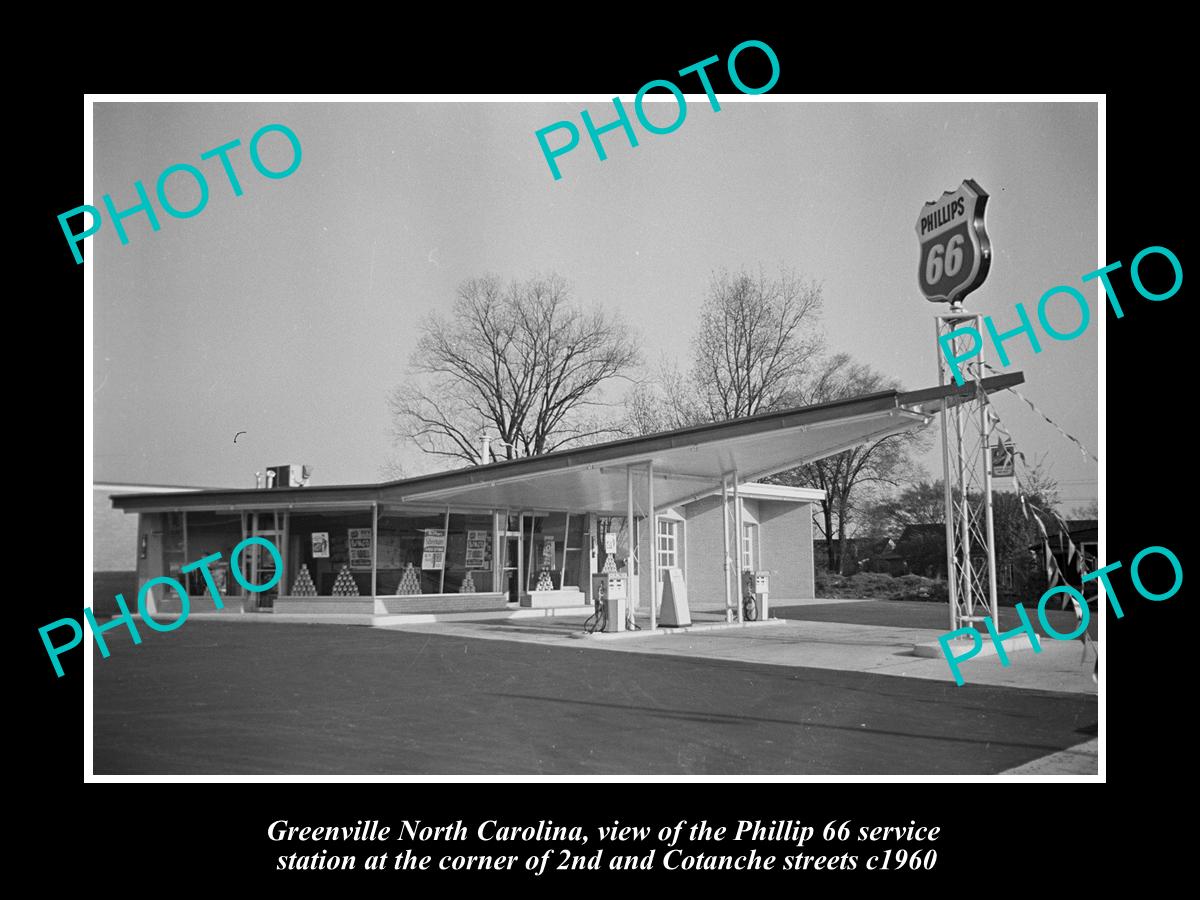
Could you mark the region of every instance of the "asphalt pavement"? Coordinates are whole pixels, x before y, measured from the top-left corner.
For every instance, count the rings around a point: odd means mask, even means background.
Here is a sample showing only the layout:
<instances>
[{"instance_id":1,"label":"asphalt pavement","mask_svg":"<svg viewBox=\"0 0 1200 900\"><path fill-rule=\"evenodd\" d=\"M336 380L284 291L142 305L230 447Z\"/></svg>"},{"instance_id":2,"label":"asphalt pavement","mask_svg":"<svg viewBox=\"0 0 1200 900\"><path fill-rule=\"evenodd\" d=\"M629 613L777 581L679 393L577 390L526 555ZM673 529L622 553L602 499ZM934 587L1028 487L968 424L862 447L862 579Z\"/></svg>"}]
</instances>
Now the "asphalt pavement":
<instances>
[{"instance_id":1,"label":"asphalt pavement","mask_svg":"<svg viewBox=\"0 0 1200 900\"><path fill-rule=\"evenodd\" d=\"M477 631L463 635L436 625L410 630L287 624L251 628L235 622L192 622L172 633L151 635L134 647L121 628L107 633L112 657L94 656L94 754L96 774L643 774L994 774L1067 750L1096 736L1096 696L1085 691L1016 687L971 678L961 688L944 679L815 664L822 642L826 660L847 659L847 647L876 636L885 640L867 653L870 660L897 660L886 629L812 622L624 640L582 639L571 635L583 623L561 622L558 634L521 624L526 638ZM867 628L843 647L807 630L824 627ZM1027 653L1014 655L1013 668L1042 664ZM922 667L944 661L904 659L898 665ZM979 661L979 673L997 662Z\"/></svg>"}]
</instances>

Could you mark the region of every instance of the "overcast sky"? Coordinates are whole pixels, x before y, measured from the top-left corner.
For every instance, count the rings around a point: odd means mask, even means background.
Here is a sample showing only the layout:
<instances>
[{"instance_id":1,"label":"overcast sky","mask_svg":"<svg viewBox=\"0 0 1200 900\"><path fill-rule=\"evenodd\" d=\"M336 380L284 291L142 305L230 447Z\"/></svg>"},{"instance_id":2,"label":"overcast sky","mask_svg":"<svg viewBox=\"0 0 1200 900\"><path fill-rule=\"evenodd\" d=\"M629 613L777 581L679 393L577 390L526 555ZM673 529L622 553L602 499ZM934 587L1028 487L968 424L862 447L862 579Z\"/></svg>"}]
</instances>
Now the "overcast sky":
<instances>
[{"instance_id":1,"label":"overcast sky","mask_svg":"<svg viewBox=\"0 0 1200 900\"><path fill-rule=\"evenodd\" d=\"M143 215L125 220L131 243L121 246L109 222L86 245L95 260L95 480L251 488L255 471L276 463L309 463L319 484L372 482L387 459L401 460L412 474L439 464L392 443L386 397L404 376L420 316L449 306L461 281L491 271L509 278L556 270L573 284L576 298L618 310L641 333L648 360L685 358L697 307L714 268L793 267L823 283L827 342L916 389L937 384L933 312L917 288L915 222L922 205L971 176L991 194L987 221L995 256L988 281L966 304L1012 328L1018 300L1034 314L1040 294L1109 262L1097 257L1096 109L1094 104L812 104L723 100L715 113L702 95L690 100L685 124L668 136L638 130L639 146L632 149L619 131L604 136L609 159L600 163L586 140L559 161L564 178L554 181L534 137L535 130L589 108L598 125L612 118L604 103L96 104L94 108L94 200L110 192L119 210L136 204L135 179L152 191L159 173L172 163L191 162L209 175L208 207L190 220L160 215L161 230L153 233ZM1097 448L1097 335L1095 318L1083 336L1066 344L1048 340L1037 356L1023 339L1010 342L1011 367L1026 372L1025 394L1094 452ZM1045 455L1068 509L1096 496L1096 466L1014 397L1004 393L994 403L1026 453ZM256 173L246 153L251 134L269 122L288 125L304 147L301 167L287 179L269 180ZM234 197L216 159L200 162L199 154L236 138L243 144L230 155L245 194ZM267 165L281 169L291 157L285 139L274 133L261 144ZM186 175L169 181L169 198L186 210L197 197ZM940 477L940 443L922 460L933 477ZM1095 282L1085 291L1097 311ZM1064 310L1060 328L1076 323Z\"/></svg>"}]
</instances>

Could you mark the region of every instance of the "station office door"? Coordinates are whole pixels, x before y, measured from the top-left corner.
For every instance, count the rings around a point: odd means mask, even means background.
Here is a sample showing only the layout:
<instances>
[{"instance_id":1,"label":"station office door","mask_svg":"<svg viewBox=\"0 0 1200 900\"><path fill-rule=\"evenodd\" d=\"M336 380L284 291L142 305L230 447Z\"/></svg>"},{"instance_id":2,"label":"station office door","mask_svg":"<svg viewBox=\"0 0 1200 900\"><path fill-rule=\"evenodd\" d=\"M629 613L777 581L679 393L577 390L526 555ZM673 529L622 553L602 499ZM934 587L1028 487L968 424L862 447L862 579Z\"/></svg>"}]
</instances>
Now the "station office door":
<instances>
[{"instance_id":1,"label":"station office door","mask_svg":"<svg viewBox=\"0 0 1200 900\"><path fill-rule=\"evenodd\" d=\"M258 536L270 541L278 549L284 564L278 581L269 591L259 592L243 591L245 596L244 607L247 612L273 611L275 599L279 594L285 580L286 566L287 512L255 512L248 515L248 529L245 533L247 537ZM256 585L268 582L276 576L275 561L268 549L259 544L252 544L244 549L238 562L249 582Z\"/></svg>"}]
</instances>

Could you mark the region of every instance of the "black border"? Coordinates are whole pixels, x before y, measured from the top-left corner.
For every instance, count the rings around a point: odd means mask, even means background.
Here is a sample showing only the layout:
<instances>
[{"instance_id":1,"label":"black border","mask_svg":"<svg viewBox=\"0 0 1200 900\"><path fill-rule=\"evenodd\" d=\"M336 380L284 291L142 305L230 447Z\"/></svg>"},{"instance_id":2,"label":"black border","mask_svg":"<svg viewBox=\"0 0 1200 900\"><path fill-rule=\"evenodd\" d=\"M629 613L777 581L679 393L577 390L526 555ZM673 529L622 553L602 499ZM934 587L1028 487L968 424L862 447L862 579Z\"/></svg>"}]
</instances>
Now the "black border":
<instances>
[{"instance_id":1,"label":"black border","mask_svg":"<svg viewBox=\"0 0 1200 900\"><path fill-rule=\"evenodd\" d=\"M987 877L994 866L1016 879L1049 857L1059 859L1052 882L1081 887L1110 847L1127 855L1167 827L1154 812L1140 822L1120 823L1095 786L950 784L681 784L227 785L89 785L83 795L79 730L82 674L77 657L64 659L67 677L54 679L35 629L56 617L78 615L80 604L70 589L37 589L28 624L20 632L23 671L34 689L20 691L18 755L22 775L31 770L39 797L24 812L35 868L54 872L74 834L85 833L85 852L118 860L136 854L136 881L148 885L277 885L264 828L274 818L341 823L359 818L478 819L503 814L524 820L661 822L687 818L788 818L902 824L913 818L944 825L946 852L930 880L963 889ZM429 46L407 40L401 60L379 60L392 74L371 78L356 69L339 88L353 90L355 80L400 91L477 90L465 83L485 69L493 92L599 92L631 96L641 84L754 37L770 42L782 64L776 93L812 90L939 89L926 78L936 59L926 59L906 85L897 73L913 72L913 61L874 59L870 69L853 53L838 68L812 46L821 36L790 28L746 28L739 38L598 35L589 46L574 34L571 46L503 43L452 78L445 73L486 43ZM1149 543L1169 546L1189 570L1181 519L1186 514L1190 460L1185 357L1173 343L1188 340L1183 291L1165 303L1146 303L1131 293L1126 270L1116 282L1127 314L1119 321L1108 311L1106 558L1126 561ZM1183 786L1190 690L1185 652L1174 639L1188 636L1185 592L1160 604L1135 598L1126 574L1116 579L1126 618L1108 617L1105 652L1108 784L1149 799ZM1125 262L1149 244L1171 247L1186 268L1182 220L1190 204L1177 187L1192 163L1175 128L1180 102L1156 80L1158 68L1124 60L1110 69L1139 71L1144 81L1107 95L1107 260ZM73 264L54 216L79 204L80 92L41 94L26 117L41 128L20 220L34 226L36 296L68 303L79 297L83 270ZM1112 75L1092 77L1081 67L1069 85L1027 84L1033 90L1104 90ZM41 503L22 527L61 530ZM1012 74L989 85L974 83L980 90L1013 90ZM1075 49L1086 45L1086 35L1062 29ZM733 886L752 876L715 873ZM172 85L171 90L210 90L209 85ZM1104 54L1108 37L1097 39L1094 52ZM46 371L44 341L36 370ZM28 466L47 465L41 452ZM488 67L499 53L506 65ZM1047 40L1060 32L1047 23Z\"/></svg>"}]
</instances>

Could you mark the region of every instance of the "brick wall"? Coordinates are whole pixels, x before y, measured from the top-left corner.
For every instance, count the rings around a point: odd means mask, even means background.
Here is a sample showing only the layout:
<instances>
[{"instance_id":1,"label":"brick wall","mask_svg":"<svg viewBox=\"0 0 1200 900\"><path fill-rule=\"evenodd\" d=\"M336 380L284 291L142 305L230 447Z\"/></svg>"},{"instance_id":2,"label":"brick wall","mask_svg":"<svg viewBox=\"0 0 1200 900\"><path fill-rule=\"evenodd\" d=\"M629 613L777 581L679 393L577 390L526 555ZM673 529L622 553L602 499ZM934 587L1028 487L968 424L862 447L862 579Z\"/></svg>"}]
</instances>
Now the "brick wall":
<instances>
[{"instance_id":1,"label":"brick wall","mask_svg":"<svg viewBox=\"0 0 1200 900\"><path fill-rule=\"evenodd\" d=\"M93 572L127 572L136 569L138 529L138 515L125 513L112 507L111 499L114 494L132 492L137 489L132 487L121 490L109 490L93 489Z\"/></svg>"},{"instance_id":2,"label":"brick wall","mask_svg":"<svg viewBox=\"0 0 1200 900\"><path fill-rule=\"evenodd\" d=\"M412 613L440 613L503 610L507 608L507 594L483 594L479 595L451 595L400 597L381 598L389 614Z\"/></svg>"},{"instance_id":3,"label":"brick wall","mask_svg":"<svg viewBox=\"0 0 1200 900\"><path fill-rule=\"evenodd\" d=\"M749 499L745 501L745 523L758 523L759 557L761 567L771 572L771 597L782 599L800 599L813 597L812 504ZM723 558L722 499L718 496L703 499L687 506L687 566L686 571L689 605L693 610L719 612L725 609ZM730 536L736 530L730 522Z\"/></svg>"},{"instance_id":4,"label":"brick wall","mask_svg":"<svg viewBox=\"0 0 1200 900\"><path fill-rule=\"evenodd\" d=\"M686 522L687 566L685 574L689 605L693 611L712 611L719 612L725 610L723 530L721 497L717 496L702 499L686 506ZM734 531L731 522L730 535Z\"/></svg>"},{"instance_id":5,"label":"brick wall","mask_svg":"<svg viewBox=\"0 0 1200 900\"><path fill-rule=\"evenodd\" d=\"M772 599L806 599L814 597L814 579L812 529L812 504L759 500L761 555L763 568L770 571L770 595Z\"/></svg>"},{"instance_id":6,"label":"brick wall","mask_svg":"<svg viewBox=\"0 0 1200 900\"><path fill-rule=\"evenodd\" d=\"M362 598L334 598L330 597L280 598L276 597L273 606L275 613L284 614L365 614L369 615L374 613L374 602L370 597Z\"/></svg>"}]
</instances>

